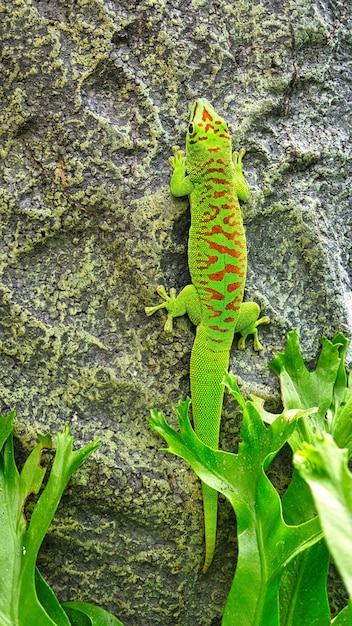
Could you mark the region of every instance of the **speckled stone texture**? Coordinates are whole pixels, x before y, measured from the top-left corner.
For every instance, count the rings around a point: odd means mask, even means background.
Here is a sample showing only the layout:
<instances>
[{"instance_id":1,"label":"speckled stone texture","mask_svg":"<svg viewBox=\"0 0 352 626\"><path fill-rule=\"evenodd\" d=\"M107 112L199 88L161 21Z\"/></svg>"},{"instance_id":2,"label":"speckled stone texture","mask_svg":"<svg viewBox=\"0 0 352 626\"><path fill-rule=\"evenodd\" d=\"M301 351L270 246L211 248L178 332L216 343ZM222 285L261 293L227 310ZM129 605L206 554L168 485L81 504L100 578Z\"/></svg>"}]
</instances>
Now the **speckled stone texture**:
<instances>
[{"instance_id":1,"label":"speckled stone texture","mask_svg":"<svg viewBox=\"0 0 352 626\"><path fill-rule=\"evenodd\" d=\"M69 424L78 444L100 437L102 446L72 479L41 552L40 567L61 599L82 599L103 605L129 626L215 626L220 624L222 608L233 576L235 553L235 524L230 506L221 500L218 549L212 569L205 578L201 573L203 557L202 505L198 480L182 460L159 452L162 441L148 429L149 407L162 408L175 425L172 406L189 393L188 366L194 330L187 319L176 320L173 338L163 334L163 312L147 319L143 307L158 302L157 284L180 289L188 282L187 255L188 201L172 199L169 190L171 146L183 146L190 105L195 96L205 96L228 121L236 149L246 148L245 171L252 194L243 210L249 248L249 265L246 298L257 301L273 323L260 331L265 353L255 355L250 340L244 353L233 350L230 363L245 393L256 392L278 408L278 384L265 362L284 347L286 331L297 327L305 358L312 361L318 353L321 334L331 337L340 329L351 336L352 211L350 123L351 119L352 27L349 0L286 1L172 0L0 0L1 57L0 194L0 409L16 408L19 451L32 447L36 432L57 431ZM225 399L221 444L227 450L235 449L240 424L233 400ZM290 468L289 459L276 470L280 484Z\"/></svg>"}]
</instances>

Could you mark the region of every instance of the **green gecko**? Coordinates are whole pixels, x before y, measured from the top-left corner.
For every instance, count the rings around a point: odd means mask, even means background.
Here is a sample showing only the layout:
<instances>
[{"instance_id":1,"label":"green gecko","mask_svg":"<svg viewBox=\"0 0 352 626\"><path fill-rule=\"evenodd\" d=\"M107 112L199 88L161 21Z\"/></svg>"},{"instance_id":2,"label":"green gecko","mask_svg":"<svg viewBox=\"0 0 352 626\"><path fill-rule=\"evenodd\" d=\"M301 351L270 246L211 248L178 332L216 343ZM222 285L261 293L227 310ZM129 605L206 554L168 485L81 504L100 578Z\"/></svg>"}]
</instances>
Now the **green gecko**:
<instances>
[{"instance_id":1,"label":"green gecko","mask_svg":"<svg viewBox=\"0 0 352 626\"><path fill-rule=\"evenodd\" d=\"M196 99L192 107L186 140L186 154L177 146L173 146L173 155L169 160L173 170L170 185L171 193L177 197L189 195L191 214L191 223L188 246L188 261L192 284L186 286L176 298L176 290L171 288L169 297L162 285L156 289L163 300L162 304L144 309L148 316L165 307L168 313L164 331L171 332L173 318L187 314L197 328L190 361L190 380L193 422L196 434L203 442L214 449L218 448L220 425L224 388L222 381L224 373L228 370L230 351L235 331L241 333L237 348L244 349L247 335L254 334L254 350L260 351L262 347L259 341L257 327L270 321L268 317L259 318L260 308L255 302L242 303L245 285L247 261L246 242L239 200L248 200L248 187L242 172L243 149L232 154L231 141L227 125L206 99ZM202 483L206 550L203 572L207 571L213 559L216 541L218 496L216 491Z\"/></svg>"}]
</instances>

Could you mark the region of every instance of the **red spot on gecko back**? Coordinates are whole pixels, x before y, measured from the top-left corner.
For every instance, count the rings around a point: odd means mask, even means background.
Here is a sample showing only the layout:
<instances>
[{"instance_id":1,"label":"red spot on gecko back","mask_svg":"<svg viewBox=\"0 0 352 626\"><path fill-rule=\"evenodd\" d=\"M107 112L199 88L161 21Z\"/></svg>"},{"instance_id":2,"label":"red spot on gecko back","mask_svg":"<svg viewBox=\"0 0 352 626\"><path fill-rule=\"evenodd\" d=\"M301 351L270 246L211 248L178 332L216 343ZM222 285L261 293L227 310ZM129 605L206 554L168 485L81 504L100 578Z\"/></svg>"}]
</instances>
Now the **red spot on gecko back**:
<instances>
[{"instance_id":1,"label":"red spot on gecko back","mask_svg":"<svg viewBox=\"0 0 352 626\"><path fill-rule=\"evenodd\" d=\"M237 299L234 299L234 300L226 305L225 310L230 310L236 312L240 309L240 301L239 303Z\"/></svg>"},{"instance_id":2,"label":"red spot on gecko back","mask_svg":"<svg viewBox=\"0 0 352 626\"><path fill-rule=\"evenodd\" d=\"M224 329L219 327L220 326L214 325L208 327L211 329L222 333L225 333L229 331L229 329L228 328Z\"/></svg>"},{"instance_id":3,"label":"red spot on gecko back","mask_svg":"<svg viewBox=\"0 0 352 626\"><path fill-rule=\"evenodd\" d=\"M207 255L207 260L204 260L204 258L200 259L196 261L198 266L200 270L204 270L209 269L210 266L217 262L218 258L217 256Z\"/></svg>"},{"instance_id":4,"label":"red spot on gecko back","mask_svg":"<svg viewBox=\"0 0 352 626\"><path fill-rule=\"evenodd\" d=\"M214 199L221 197L227 194L228 194L228 190L223 190L219 191L215 191L214 194Z\"/></svg>"},{"instance_id":5,"label":"red spot on gecko back","mask_svg":"<svg viewBox=\"0 0 352 626\"><path fill-rule=\"evenodd\" d=\"M235 213L232 213L224 217L223 222L223 223L232 227L236 226L240 224L240 221Z\"/></svg>"},{"instance_id":6,"label":"red spot on gecko back","mask_svg":"<svg viewBox=\"0 0 352 626\"><path fill-rule=\"evenodd\" d=\"M216 168L212 167L214 168L209 168L206 172L206 174L215 173L215 172L218 173L225 174L224 169L222 168Z\"/></svg>"},{"instance_id":7,"label":"red spot on gecko back","mask_svg":"<svg viewBox=\"0 0 352 626\"><path fill-rule=\"evenodd\" d=\"M237 266L230 264L226 264L224 268L223 269L213 273L208 276L210 280L218 281L222 281L226 275L233 273L237 274L238 276L240 273L240 268ZM233 285L238 284L240 287L242 283L233 283ZM233 291L234 289L229 290L227 287L227 291ZM232 285L227 286L230 287L232 287Z\"/></svg>"},{"instance_id":8,"label":"red spot on gecko back","mask_svg":"<svg viewBox=\"0 0 352 626\"><path fill-rule=\"evenodd\" d=\"M220 208L215 205L211 204L208 205L211 210L212 208L214 212L212 214L209 210L204 211L203 218L199 221L204 222L210 222L214 220L220 212Z\"/></svg>"},{"instance_id":9,"label":"red spot on gecko back","mask_svg":"<svg viewBox=\"0 0 352 626\"><path fill-rule=\"evenodd\" d=\"M222 312L223 311L215 309L215 307L209 304L205 304L206 308L212 312L214 314L210 317L217 317L221 316Z\"/></svg>"},{"instance_id":10,"label":"red spot on gecko back","mask_svg":"<svg viewBox=\"0 0 352 626\"><path fill-rule=\"evenodd\" d=\"M236 283L232 283L228 285L227 286L227 291L230 293L242 287L243 286L243 282L234 282Z\"/></svg>"},{"instance_id":11,"label":"red spot on gecko back","mask_svg":"<svg viewBox=\"0 0 352 626\"><path fill-rule=\"evenodd\" d=\"M232 301L235 307L237 305L239 309L240 307L242 302L242 298L240 296L236 296Z\"/></svg>"},{"instance_id":12,"label":"red spot on gecko back","mask_svg":"<svg viewBox=\"0 0 352 626\"><path fill-rule=\"evenodd\" d=\"M203 236L201 237L207 236L211 236L220 234L230 241L233 241L237 236L239 239L235 241L237 247L243 249L244 247L243 234L239 231L233 231L229 232L224 230L221 225L216 224L212 227L210 231L205 231L206 226L202 226L203 231L197 231L197 234ZM204 221L210 221L209 219Z\"/></svg>"},{"instance_id":13,"label":"red spot on gecko back","mask_svg":"<svg viewBox=\"0 0 352 626\"><path fill-rule=\"evenodd\" d=\"M205 298L205 300L212 300L210 299L218 300L220 301L224 299L224 295L218 291L210 287L208 287L204 290L211 294L208 298Z\"/></svg>"},{"instance_id":14,"label":"red spot on gecko back","mask_svg":"<svg viewBox=\"0 0 352 626\"><path fill-rule=\"evenodd\" d=\"M211 249L213 249L222 254L227 254L235 258L239 258L243 256L243 252L235 249L232 249L227 246L219 244L213 241L206 239L204 239L208 244Z\"/></svg>"},{"instance_id":15,"label":"red spot on gecko back","mask_svg":"<svg viewBox=\"0 0 352 626\"><path fill-rule=\"evenodd\" d=\"M228 180L224 179L217 178L211 177L211 178L207 180L210 180L215 184L230 185L230 182Z\"/></svg>"}]
</instances>

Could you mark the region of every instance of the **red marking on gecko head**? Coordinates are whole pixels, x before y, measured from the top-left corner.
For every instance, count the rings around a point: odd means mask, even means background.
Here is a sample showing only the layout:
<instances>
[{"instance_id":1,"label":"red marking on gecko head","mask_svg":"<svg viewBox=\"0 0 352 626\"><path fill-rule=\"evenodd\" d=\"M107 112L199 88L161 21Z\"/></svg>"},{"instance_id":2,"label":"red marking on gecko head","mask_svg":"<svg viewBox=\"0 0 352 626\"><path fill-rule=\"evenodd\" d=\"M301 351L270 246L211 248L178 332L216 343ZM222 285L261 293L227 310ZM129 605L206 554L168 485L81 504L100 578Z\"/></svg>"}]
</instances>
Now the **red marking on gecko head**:
<instances>
[{"instance_id":1,"label":"red marking on gecko head","mask_svg":"<svg viewBox=\"0 0 352 626\"><path fill-rule=\"evenodd\" d=\"M194 118L195 118L198 107L198 103L196 102L193 114L193 116L192 120L194 120Z\"/></svg>"},{"instance_id":2,"label":"red marking on gecko head","mask_svg":"<svg viewBox=\"0 0 352 626\"><path fill-rule=\"evenodd\" d=\"M213 120L213 118L209 112L204 106L203 108L202 115L202 119L205 123L208 119L211 123Z\"/></svg>"}]
</instances>

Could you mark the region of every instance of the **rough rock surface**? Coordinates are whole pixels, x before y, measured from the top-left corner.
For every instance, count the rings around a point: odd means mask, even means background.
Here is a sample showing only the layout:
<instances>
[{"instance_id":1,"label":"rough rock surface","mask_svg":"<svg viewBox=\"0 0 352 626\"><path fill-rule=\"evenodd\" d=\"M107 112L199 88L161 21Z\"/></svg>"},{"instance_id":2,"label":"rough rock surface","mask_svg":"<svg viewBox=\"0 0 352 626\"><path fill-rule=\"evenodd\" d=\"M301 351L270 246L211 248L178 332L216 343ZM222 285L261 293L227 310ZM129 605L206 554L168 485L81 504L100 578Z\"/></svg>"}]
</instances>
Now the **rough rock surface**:
<instances>
[{"instance_id":1,"label":"rough rock surface","mask_svg":"<svg viewBox=\"0 0 352 626\"><path fill-rule=\"evenodd\" d=\"M287 330L297 327L306 359L317 356L321 334L331 337L340 329L351 336L352 213L350 207L352 169L350 131L352 83L352 26L349 0L237 0L140 0L0 0L1 55L0 198L0 306L1 412L16 408L21 445L31 447L36 431L57 431L70 424L77 443L101 437L102 447L78 472L67 490L41 553L40 566L61 599L82 599L103 605L129 626L214 626L218 624L234 568L234 520L229 506L223 501L220 512L220 537L214 565L206 578L200 574L203 556L202 513L199 485L191 470L179 459L160 453L161 440L148 429L149 407L163 408L174 424L171 407L188 393L188 362L194 331L187 319L177 320L173 338L163 335L163 314L145 318L144 306L159 302L154 288L160 283L180 289L188 282L187 258L188 202L170 197L168 157L173 144L183 145L190 105L195 96L206 96L228 120L236 148L246 148L245 169L252 195L243 209L250 255L246 298L258 301L273 323L260 332L265 354L255 355L249 341L244 354L233 349L231 363L245 392L254 392L275 402L278 396L277 382L265 365L275 350L282 350ZM221 445L232 450L239 426L231 401L227 398Z\"/></svg>"}]
</instances>

